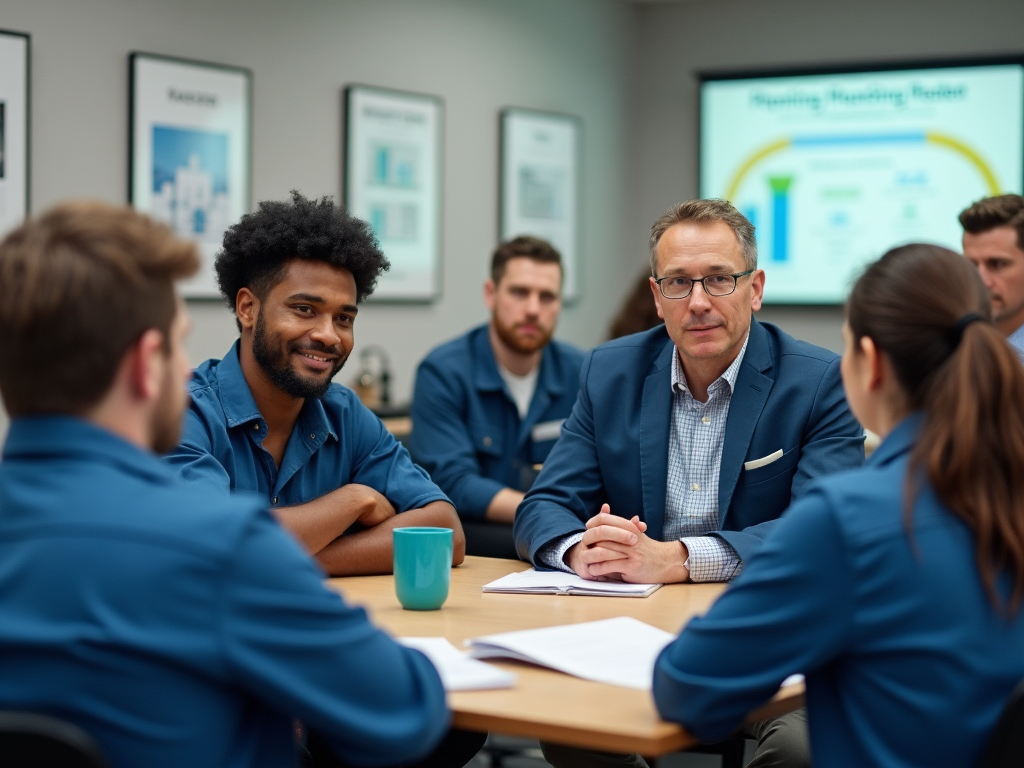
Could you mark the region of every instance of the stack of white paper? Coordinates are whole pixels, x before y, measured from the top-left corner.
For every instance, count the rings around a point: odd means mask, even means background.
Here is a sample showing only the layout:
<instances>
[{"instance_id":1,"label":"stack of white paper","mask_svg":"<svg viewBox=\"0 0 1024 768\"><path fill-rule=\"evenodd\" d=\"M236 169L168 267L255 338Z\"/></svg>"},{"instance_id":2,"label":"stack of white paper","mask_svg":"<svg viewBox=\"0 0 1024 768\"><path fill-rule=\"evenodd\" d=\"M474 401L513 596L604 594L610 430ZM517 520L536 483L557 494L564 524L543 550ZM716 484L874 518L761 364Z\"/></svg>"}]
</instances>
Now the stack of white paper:
<instances>
[{"instance_id":1,"label":"stack of white paper","mask_svg":"<svg viewBox=\"0 0 1024 768\"><path fill-rule=\"evenodd\" d=\"M655 661L659 653L676 636L628 616L598 621L495 634L467 641L472 656L476 658L506 657L534 663L585 679L639 689L651 689Z\"/></svg>"},{"instance_id":2,"label":"stack of white paper","mask_svg":"<svg viewBox=\"0 0 1024 768\"><path fill-rule=\"evenodd\" d=\"M437 637L407 637L397 639L402 644L420 651L425 654L438 671L446 691L478 690L513 687L515 679L514 674L472 658L465 652L460 651L445 638Z\"/></svg>"},{"instance_id":3,"label":"stack of white paper","mask_svg":"<svg viewBox=\"0 0 1024 768\"><path fill-rule=\"evenodd\" d=\"M482 591L489 592L537 594L559 594L601 596L646 597L659 588L660 584L629 583L621 582L588 580L571 573L556 571L539 571L532 569L526 571L509 574L482 586Z\"/></svg>"}]
</instances>

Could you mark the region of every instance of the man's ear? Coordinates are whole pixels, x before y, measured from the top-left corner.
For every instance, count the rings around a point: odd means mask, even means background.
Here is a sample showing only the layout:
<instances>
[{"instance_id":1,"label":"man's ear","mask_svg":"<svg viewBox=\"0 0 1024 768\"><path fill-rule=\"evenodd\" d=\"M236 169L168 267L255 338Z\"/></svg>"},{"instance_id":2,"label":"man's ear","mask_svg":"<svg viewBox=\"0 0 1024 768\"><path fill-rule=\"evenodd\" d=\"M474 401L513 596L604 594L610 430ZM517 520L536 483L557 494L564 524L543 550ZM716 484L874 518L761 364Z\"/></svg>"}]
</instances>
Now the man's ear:
<instances>
[{"instance_id":1,"label":"man's ear","mask_svg":"<svg viewBox=\"0 0 1024 768\"><path fill-rule=\"evenodd\" d=\"M165 370L168 360L164 347L164 334L159 330L152 328L144 332L130 349L127 354L128 383L134 396L142 400L152 400L159 397L165 378Z\"/></svg>"},{"instance_id":2,"label":"man's ear","mask_svg":"<svg viewBox=\"0 0 1024 768\"><path fill-rule=\"evenodd\" d=\"M243 330L251 329L255 326L256 320L259 310L259 300L249 288L244 287L238 290L236 297L236 317L241 325Z\"/></svg>"},{"instance_id":3,"label":"man's ear","mask_svg":"<svg viewBox=\"0 0 1024 768\"><path fill-rule=\"evenodd\" d=\"M484 284L484 298L485 304L489 311L494 311L496 286L492 279L488 279Z\"/></svg>"},{"instance_id":4,"label":"man's ear","mask_svg":"<svg viewBox=\"0 0 1024 768\"><path fill-rule=\"evenodd\" d=\"M664 315L662 305L662 295L659 287L654 278L650 276L649 283L658 316L660 318L664 320Z\"/></svg>"}]
</instances>

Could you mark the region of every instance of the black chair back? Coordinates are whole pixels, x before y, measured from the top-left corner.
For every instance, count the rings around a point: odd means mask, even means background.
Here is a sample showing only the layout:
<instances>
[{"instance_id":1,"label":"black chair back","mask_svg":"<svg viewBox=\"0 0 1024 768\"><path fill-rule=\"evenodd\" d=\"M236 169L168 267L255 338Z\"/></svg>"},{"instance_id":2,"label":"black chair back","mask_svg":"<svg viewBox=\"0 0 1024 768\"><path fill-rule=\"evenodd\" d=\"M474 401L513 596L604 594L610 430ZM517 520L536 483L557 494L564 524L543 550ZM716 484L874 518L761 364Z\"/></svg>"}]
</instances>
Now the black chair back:
<instances>
[{"instance_id":1,"label":"black chair back","mask_svg":"<svg viewBox=\"0 0 1024 768\"><path fill-rule=\"evenodd\" d=\"M20 711L0 711L0 766L7 768L107 768L107 764L97 744L84 730L73 724L50 716Z\"/></svg>"},{"instance_id":2,"label":"black chair back","mask_svg":"<svg viewBox=\"0 0 1024 768\"><path fill-rule=\"evenodd\" d=\"M1024 679L1022 679L1015 688L1007 700L1002 713L989 739L979 768L1021 768L1024 764Z\"/></svg>"}]
</instances>

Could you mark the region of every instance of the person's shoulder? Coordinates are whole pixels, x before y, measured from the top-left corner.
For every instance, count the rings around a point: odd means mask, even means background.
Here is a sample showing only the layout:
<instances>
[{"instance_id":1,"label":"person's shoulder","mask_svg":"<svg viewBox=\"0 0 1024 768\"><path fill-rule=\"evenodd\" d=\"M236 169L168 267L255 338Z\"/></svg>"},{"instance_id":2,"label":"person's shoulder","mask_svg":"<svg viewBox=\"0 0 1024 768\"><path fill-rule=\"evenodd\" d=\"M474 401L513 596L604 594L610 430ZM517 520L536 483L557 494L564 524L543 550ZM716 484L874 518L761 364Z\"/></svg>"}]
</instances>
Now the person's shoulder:
<instances>
[{"instance_id":1,"label":"person's shoulder","mask_svg":"<svg viewBox=\"0 0 1024 768\"><path fill-rule=\"evenodd\" d=\"M577 368L581 365L586 354L586 351L577 346L567 342L559 340L552 340L547 346L555 356L573 365Z\"/></svg>"},{"instance_id":2,"label":"person's shoulder","mask_svg":"<svg viewBox=\"0 0 1024 768\"><path fill-rule=\"evenodd\" d=\"M798 358L810 361L815 361L826 366L838 360L840 356L833 351L806 341L795 338L774 324L767 322L758 322L755 327L759 327L768 337L770 347L778 358Z\"/></svg>"},{"instance_id":3,"label":"person's shoulder","mask_svg":"<svg viewBox=\"0 0 1024 768\"><path fill-rule=\"evenodd\" d=\"M441 343L428 352L421 364L446 366L447 367L455 365L462 366L473 356L476 349L484 347L479 343L481 334L486 341L487 331L487 326L482 324L454 338Z\"/></svg>"},{"instance_id":4,"label":"person's shoulder","mask_svg":"<svg viewBox=\"0 0 1024 768\"><path fill-rule=\"evenodd\" d=\"M640 356L655 357L663 353L670 340L665 325L661 324L653 328L637 333L621 337L604 343L594 348L590 354L595 358L613 356Z\"/></svg>"},{"instance_id":5,"label":"person's shoulder","mask_svg":"<svg viewBox=\"0 0 1024 768\"><path fill-rule=\"evenodd\" d=\"M192 376L188 384L188 391L193 394L200 392L212 392L215 396L219 381L219 367L221 363L221 359L212 358L204 361L200 365L193 369Z\"/></svg>"}]
</instances>

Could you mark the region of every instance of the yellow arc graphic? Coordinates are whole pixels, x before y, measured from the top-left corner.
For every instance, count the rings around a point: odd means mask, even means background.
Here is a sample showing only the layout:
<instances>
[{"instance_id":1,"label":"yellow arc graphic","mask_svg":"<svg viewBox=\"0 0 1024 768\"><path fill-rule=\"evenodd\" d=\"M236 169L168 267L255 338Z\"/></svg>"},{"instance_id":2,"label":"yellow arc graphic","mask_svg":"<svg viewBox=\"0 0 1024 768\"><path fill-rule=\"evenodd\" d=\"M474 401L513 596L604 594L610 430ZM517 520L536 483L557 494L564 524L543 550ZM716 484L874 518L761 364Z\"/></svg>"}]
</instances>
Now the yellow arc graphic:
<instances>
[{"instance_id":1,"label":"yellow arc graphic","mask_svg":"<svg viewBox=\"0 0 1024 768\"><path fill-rule=\"evenodd\" d=\"M982 175L991 196L1001 194L1000 185L992 169L978 153L960 140L948 135L934 132L925 132L923 136L926 143L936 144L951 150L965 158ZM733 176L726 190L725 199L732 201L736 199L738 188L749 171L767 156L791 147L793 143L792 139L782 139L766 145L753 153L742 163Z\"/></svg>"}]
</instances>

